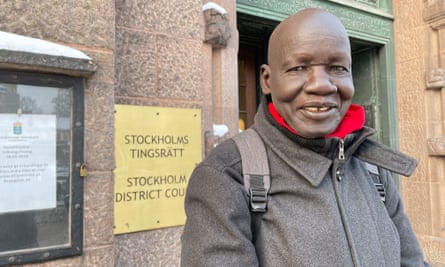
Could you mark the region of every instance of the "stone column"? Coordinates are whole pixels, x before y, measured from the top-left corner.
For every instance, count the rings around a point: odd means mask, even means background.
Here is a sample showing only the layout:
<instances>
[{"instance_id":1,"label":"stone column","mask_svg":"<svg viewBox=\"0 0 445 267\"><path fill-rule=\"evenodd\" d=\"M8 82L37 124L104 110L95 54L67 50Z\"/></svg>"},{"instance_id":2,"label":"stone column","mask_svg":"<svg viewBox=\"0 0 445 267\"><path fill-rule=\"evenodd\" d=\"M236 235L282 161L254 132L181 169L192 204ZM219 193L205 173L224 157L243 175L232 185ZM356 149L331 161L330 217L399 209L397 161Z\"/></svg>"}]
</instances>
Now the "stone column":
<instances>
[{"instance_id":1,"label":"stone column","mask_svg":"<svg viewBox=\"0 0 445 267\"><path fill-rule=\"evenodd\" d=\"M211 84L206 84L209 85L210 94L206 94L207 99L205 107L212 115L204 114L204 124L206 143L206 152L226 138L238 132L238 70L237 66L238 46L238 34L236 30L236 2L225 0L226 1L210 2L204 4L203 9L205 23L206 27L205 31L204 48L205 57L208 61L204 64L211 69L204 72L211 75ZM228 129L226 134L217 133L214 126L220 126L219 129ZM204 77L205 82L209 77Z\"/></svg>"},{"instance_id":2,"label":"stone column","mask_svg":"<svg viewBox=\"0 0 445 267\"><path fill-rule=\"evenodd\" d=\"M445 88L445 1L441 0L424 0L423 18L426 23L426 29L427 47L425 55L426 69L425 77L426 99L426 118L428 150L427 164L428 168L426 180L429 184L429 200L431 207L430 213L431 217L429 221L431 225L431 237L424 241L424 249L430 260L433 265L438 263L445 264L445 258L443 258L445 231L445 154Z\"/></svg>"}]
</instances>

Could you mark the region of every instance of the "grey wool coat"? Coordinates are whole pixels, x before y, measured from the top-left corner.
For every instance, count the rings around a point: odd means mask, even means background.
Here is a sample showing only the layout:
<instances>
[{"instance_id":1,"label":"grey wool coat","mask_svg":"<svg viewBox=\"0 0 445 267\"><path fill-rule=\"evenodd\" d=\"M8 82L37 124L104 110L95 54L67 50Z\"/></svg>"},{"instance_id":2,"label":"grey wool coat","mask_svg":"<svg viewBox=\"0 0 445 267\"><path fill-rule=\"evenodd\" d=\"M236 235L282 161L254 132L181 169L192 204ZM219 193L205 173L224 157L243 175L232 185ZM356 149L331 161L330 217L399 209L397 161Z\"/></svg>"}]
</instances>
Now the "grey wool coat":
<instances>
[{"instance_id":1,"label":"grey wool coat","mask_svg":"<svg viewBox=\"0 0 445 267\"><path fill-rule=\"evenodd\" d=\"M256 115L254 127L265 142L271 173L271 186L267 211L262 214L250 214L248 197L243 186L240 154L234 142L230 139L217 146L194 171L189 182L185 203L187 219L182 238L181 267L215 266L222 267L246 266L318 266L341 267L356 266L364 267L429 266L424 261L422 252L403 209L401 200L389 170L408 176L416 166L416 161L404 155L369 140L374 131L366 127L358 132L346 136L343 141L338 138L306 139L293 135L277 124L267 111L264 101ZM386 188L386 203L382 202L363 160L382 167L381 176ZM344 142L344 159L339 159L339 144Z\"/></svg>"}]
</instances>

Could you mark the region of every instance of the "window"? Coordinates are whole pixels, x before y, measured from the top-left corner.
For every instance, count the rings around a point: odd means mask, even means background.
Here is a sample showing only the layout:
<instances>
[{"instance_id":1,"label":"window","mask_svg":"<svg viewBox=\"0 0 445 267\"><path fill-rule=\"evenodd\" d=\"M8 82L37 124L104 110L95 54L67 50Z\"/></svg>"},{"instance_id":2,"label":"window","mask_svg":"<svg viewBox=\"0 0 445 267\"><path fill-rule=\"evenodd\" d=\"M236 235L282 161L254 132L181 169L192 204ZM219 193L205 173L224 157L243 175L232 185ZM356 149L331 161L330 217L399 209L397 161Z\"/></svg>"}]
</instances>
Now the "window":
<instances>
[{"instance_id":1,"label":"window","mask_svg":"<svg viewBox=\"0 0 445 267\"><path fill-rule=\"evenodd\" d=\"M83 79L69 76L26 72L0 71L0 266L8 264L43 261L66 256L78 255L82 253L83 213L83 182L79 172L83 159Z\"/></svg>"}]
</instances>

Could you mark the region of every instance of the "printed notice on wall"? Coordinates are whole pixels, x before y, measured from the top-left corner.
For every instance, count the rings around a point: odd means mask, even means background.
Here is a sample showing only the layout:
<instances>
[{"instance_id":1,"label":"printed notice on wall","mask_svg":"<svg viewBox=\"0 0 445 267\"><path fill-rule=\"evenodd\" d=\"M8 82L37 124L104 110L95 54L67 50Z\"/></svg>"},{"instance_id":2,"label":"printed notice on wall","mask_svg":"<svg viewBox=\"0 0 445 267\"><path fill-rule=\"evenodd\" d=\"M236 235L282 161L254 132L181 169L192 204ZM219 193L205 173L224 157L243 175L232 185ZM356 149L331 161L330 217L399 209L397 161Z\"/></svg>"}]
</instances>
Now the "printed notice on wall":
<instances>
[{"instance_id":1,"label":"printed notice on wall","mask_svg":"<svg viewBox=\"0 0 445 267\"><path fill-rule=\"evenodd\" d=\"M56 115L4 114L0 114L0 212L10 212L54 208L56 207Z\"/></svg>"},{"instance_id":2,"label":"printed notice on wall","mask_svg":"<svg viewBox=\"0 0 445 267\"><path fill-rule=\"evenodd\" d=\"M194 168L201 160L202 149L201 142L201 111L197 109L167 108L141 106L115 105L115 146L116 168L114 172L115 181L114 204L115 226L115 234L119 234L181 225L185 224L184 199L187 183Z\"/></svg>"}]
</instances>

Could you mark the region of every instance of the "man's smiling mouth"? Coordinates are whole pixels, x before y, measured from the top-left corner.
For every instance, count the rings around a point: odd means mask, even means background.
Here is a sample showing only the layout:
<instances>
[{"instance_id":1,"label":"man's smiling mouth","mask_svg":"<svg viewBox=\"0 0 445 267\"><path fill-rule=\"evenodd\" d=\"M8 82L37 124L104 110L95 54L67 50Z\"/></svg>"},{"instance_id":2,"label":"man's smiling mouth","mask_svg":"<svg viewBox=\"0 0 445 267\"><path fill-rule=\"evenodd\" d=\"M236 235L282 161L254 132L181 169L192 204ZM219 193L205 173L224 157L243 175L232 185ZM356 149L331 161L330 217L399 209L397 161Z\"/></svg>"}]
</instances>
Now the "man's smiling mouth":
<instances>
[{"instance_id":1,"label":"man's smiling mouth","mask_svg":"<svg viewBox=\"0 0 445 267\"><path fill-rule=\"evenodd\" d=\"M303 109L306 111L316 113L320 113L325 112L333 108L334 107L304 107Z\"/></svg>"}]
</instances>

